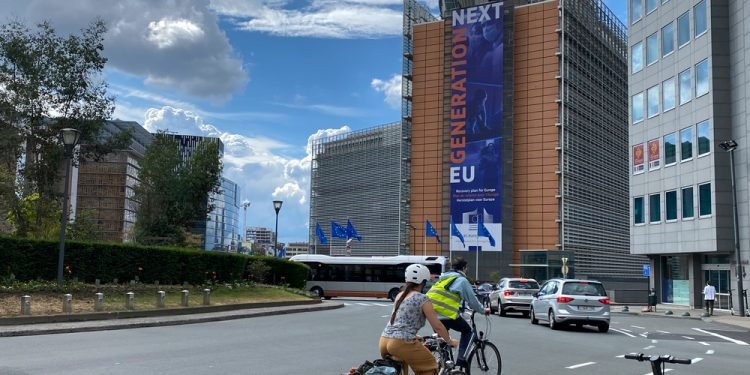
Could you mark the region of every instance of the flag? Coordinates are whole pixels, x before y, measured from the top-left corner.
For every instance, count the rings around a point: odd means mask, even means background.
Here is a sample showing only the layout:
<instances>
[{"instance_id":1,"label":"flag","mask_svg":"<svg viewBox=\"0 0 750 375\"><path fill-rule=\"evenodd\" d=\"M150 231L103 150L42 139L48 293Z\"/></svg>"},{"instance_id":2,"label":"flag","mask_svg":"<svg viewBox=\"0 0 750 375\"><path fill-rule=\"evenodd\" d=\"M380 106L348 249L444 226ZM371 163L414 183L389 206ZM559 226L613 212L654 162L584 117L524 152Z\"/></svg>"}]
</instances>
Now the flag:
<instances>
[{"instance_id":1,"label":"flag","mask_svg":"<svg viewBox=\"0 0 750 375\"><path fill-rule=\"evenodd\" d=\"M464 238L462 234L457 227L453 221L451 219L451 236L452 236L458 237L465 249L465 247L466 247Z\"/></svg>"},{"instance_id":2,"label":"flag","mask_svg":"<svg viewBox=\"0 0 750 375\"><path fill-rule=\"evenodd\" d=\"M483 220L483 216L481 213L479 216L478 214L478 219L477 236L480 237L488 237L490 245L494 247L495 245L495 240L488 230L485 226Z\"/></svg>"},{"instance_id":3,"label":"flag","mask_svg":"<svg viewBox=\"0 0 750 375\"><path fill-rule=\"evenodd\" d=\"M359 241L362 241L362 237L358 235L357 231L356 230L352 224L350 220L348 220L346 231L347 239L354 238L355 238Z\"/></svg>"},{"instance_id":4,"label":"flag","mask_svg":"<svg viewBox=\"0 0 750 375\"><path fill-rule=\"evenodd\" d=\"M438 243L442 243L441 242L440 238L436 230L431 224L428 219L427 221L426 219L425 228L425 236L428 237L434 237L436 238Z\"/></svg>"},{"instance_id":5,"label":"flag","mask_svg":"<svg viewBox=\"0 0 750 375\"><path fill-rule=\"evenodd\" d=\"M328 242L322 229L319 224L318 222L316 225L316 233L320 243L323 244L327 244L327 242Z\"/></svg>"},{"instance_id":6,"label":"flag","mask_svg":"<svg viewBox=\"0 0 750 375\"><path fill-rule=\"evenodd\" d=\"M336 238L340 238L347 239L347 229L332 221L331 224L331 236Z\"/></svg>"},{"instance_id":7,"label":"flag","mask_svg":"<svg viewBox=\"0 0 750 375\"><path fill-rule=\"evenodd\" d=\"M286 253L286 251L284 247L283 246L280 250L279 248L278 254L278 258L284 258Z\"/></svg>"}]
</instances>

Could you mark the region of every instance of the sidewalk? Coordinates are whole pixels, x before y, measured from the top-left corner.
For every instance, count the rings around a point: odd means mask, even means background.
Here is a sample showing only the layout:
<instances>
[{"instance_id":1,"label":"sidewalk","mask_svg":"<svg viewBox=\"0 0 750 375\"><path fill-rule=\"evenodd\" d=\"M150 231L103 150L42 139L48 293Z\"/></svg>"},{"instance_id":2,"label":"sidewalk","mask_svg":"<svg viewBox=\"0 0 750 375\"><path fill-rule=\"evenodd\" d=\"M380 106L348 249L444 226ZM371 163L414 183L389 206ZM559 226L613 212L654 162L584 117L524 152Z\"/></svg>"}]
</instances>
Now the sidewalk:
<instances>
[{"instance_id":1,"label":"sidewalk","mask_svg":"<svg viewBox=\"0 0 750 375\"><path fill-rule=\"evenodd\" d=\"M750 329L750 317L743 317L736 315L731 315L729 311L723 310L714 310L714 315L709 317L702 317L702 313L706 312L702 309L695 309L685 306L662 304L657 305L655 311L651 312L647 312L641 311L646 307L643 305L629 305L624 304L620 305L611 305L611 312L617 314L624 314L655 317L663 317L677 319L700 319L706 321L721 323L735 326L747 329ZM627 306L629 311L622 311ZM672 312L672 315L667 314L668 310Z\"/></svg>"},{"instance_id":2,"label":"sidewalk","mask_svg":"<svg viewBox=\"0 0 750 375\"><path fill-rule=\"evenodd\" d=\"M307 312L336 309L345 306L341 303L320 300L312 302L303 301L299 303L290 302L257 304L253 307L249 304L237 305L235 310L228 306L217 306L195 307L189 310L179 309L148 310L114 313L100 313L6 318L0 318L0 337L37 335L137 328L189 324L256 317Z\"/></svg>"}]
</instances>

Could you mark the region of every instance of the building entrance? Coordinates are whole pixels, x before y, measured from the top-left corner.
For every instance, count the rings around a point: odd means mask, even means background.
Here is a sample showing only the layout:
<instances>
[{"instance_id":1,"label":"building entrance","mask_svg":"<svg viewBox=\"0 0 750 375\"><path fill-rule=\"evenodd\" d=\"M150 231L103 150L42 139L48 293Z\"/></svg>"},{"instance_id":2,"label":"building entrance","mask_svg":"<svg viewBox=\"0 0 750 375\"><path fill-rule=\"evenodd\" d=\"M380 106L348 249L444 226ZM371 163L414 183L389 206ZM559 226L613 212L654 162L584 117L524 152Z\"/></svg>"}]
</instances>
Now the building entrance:
<instances>
[{"instance_id":1,"label":"building entrance","mask_svg":"<svg viewBox=\"0 0 750 375\"><path fill-rule=\"evenodd\" d=\"M704 269L704 280L709 282L714 286L716 290L715 309L730 310L730 276L729 265L718 265L712 264L710 269Z\"/></svg>"}]
</instances>

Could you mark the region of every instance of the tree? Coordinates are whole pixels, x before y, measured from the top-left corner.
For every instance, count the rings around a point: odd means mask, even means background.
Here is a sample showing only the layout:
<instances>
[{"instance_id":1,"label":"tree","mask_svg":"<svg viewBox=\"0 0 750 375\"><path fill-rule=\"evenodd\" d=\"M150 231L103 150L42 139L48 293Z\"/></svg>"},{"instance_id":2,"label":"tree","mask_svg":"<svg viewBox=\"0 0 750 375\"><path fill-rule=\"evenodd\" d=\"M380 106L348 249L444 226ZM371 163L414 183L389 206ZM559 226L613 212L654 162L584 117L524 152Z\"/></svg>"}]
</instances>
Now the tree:
<instances>
[{"instance_id":1,"label":"tree","mask_svg":"<svg viewBox=\"0 0 750 375\"><path fill-rule=\"evenodd\" d=\"M187 235L196 221L205 221L208 213L214 208L210 198L211 193L218 193L222 166L217 142L205 141L199 144L188 160L181 160L178 146L175 140L166 133L158 133L148 148L140 164L139 183L135 188L135 200L140 203L136 213L135 236L136 241L141 244L178 245L185 245L191 237Z\"/></svg>"}]
</instances>

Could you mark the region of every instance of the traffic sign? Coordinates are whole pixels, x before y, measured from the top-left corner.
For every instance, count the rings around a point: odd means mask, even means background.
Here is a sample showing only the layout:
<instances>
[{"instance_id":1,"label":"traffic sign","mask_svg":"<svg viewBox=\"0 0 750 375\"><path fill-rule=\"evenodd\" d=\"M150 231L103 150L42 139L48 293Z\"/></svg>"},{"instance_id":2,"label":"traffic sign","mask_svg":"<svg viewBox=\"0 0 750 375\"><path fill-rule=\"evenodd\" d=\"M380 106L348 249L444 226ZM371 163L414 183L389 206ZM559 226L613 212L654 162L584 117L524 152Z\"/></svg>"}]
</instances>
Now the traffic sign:
<instances>
[{"instance_id":1,"label":"traffic sign","mask_svg":"<svg viewBox=\"0 0 750 375\"><path fill-rule=\"evenodd\" d=\"M650 265L651 264L643 264L643 277L650 277L651 270Z\"/></svg>"}]
</instances>

